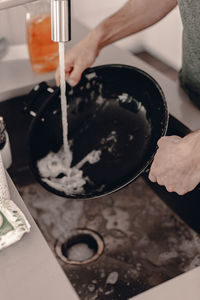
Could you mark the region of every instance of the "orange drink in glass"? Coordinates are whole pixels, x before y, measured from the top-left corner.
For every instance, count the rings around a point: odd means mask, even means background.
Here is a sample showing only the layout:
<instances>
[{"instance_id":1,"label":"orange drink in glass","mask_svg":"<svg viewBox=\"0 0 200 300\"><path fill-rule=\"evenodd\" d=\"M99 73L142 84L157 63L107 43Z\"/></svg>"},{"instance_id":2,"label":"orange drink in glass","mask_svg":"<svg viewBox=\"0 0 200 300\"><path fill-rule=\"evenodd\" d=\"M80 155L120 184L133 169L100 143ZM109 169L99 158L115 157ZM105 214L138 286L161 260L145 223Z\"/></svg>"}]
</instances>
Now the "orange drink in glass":
<instances>
[{"instance_id":1,"label":"orange drink in glass","mask_svg":"<svg viewBox=\"0 0 200 300\"><path fill-rule=\"evenodd\" d=\"M27 39L28 45L31 64L32 68L35 72L42 73L49 72L55 70L58 64L58 43L53 42L51 39L51 19L50 15L46 14L42 14L31 18L29 13L27 19Z\"/></svg>"}]
</instances>

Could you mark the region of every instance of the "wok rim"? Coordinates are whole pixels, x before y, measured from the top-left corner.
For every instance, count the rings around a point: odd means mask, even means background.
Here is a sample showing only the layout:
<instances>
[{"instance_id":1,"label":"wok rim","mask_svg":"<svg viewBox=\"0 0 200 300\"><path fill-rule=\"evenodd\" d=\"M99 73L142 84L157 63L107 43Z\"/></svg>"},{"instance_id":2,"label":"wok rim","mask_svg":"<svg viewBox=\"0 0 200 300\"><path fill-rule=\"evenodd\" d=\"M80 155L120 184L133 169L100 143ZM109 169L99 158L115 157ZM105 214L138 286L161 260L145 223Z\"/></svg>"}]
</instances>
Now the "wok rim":
<instances>
[{"instance_id":1,"label":"wok rim","mask_svg":"<svg viewBox=\"0 0 200 300\"><path fill-rule=\"evenodd\" d=\"M156 153L158 146L156 145L155 149L152 154L142 168L140 168L136 175L127 181L113 188L109 191L96 193L96 195L94 191L93 193L81 196L80 194L76 195L67 195L63 192L61 192L51 187L43 181L38 173L34 170L38 168L35 166L31 157L31 151L30 142L31 132L35 122L40 116L43 110L42 110L36 118L32 120L29 130L28 139L29 166L36 180L47 190L52 193L62 197L70 199L83 200L95 199L103 197L109 195L118 191L122 189L127 186L139 177L150 165ZM102 65L96 66L86 69L82 74L86 75L105 68L128 69L133 70L139 73L150 80L154 85L160 94L163 102L164 116L161 132L161 134L158 140L162 137L166 135L169 119L169 113L166 98L164 93L161 87L157 81L150 75L146 72L136 67L124 64L106 64Z\"/></svg>"}]
</instances>

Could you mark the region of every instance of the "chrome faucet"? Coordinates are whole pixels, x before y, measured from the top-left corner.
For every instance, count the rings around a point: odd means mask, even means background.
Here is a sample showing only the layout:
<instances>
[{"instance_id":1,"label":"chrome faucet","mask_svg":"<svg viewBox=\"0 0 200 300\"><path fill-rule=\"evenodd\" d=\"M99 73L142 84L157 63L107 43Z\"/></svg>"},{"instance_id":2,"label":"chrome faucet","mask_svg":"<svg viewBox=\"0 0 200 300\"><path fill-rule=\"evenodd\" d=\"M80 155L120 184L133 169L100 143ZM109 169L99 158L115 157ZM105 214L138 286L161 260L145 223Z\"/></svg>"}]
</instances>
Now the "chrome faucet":
<instances>
[{"instance_id":1,"label":"chrome faucet","mask_svg":"<svg viewBox=\"0 0 200 300\"><path fill-rule=\"evenodd\" d=\"M58 42L66 42L70 40L71 38L71 9L70 0L51 0L51 37L53 41ZM37 1L38 0L0 0L0 10L7 9L13 7L14 7Z\"/></svg>"},{"instance_id":2,"label":"chrome faucet","mask_svg":"<svg viewBox=\"0 0 200 300\"><path fill-rule=\"evenodd\" d=\"M51 0L51 33L52 33L51 37L53 41L58 42L65 42L70 40L71 38L71 9L70 0Z\"/></svg>"}]
</instances>

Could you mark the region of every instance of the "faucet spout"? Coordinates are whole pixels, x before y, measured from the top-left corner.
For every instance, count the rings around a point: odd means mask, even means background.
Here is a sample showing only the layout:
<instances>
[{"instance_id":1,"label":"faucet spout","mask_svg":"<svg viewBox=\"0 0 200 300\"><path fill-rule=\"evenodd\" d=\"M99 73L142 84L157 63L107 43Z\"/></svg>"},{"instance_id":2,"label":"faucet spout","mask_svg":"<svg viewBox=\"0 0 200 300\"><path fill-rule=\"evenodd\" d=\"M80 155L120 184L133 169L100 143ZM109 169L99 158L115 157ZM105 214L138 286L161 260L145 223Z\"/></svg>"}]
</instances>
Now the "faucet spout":
<instances>
[{"instance_id":1,"label":"faucet spout","mask_svg":"<svg viewBox=\"0 0 200 300\"><path fill-rule=\"evenodd\" d=\"M70 0L51 0L51 37L53 41L58 42L66 42L70 40L71 38L71 9Z\"/></svg>"}]
</instances>

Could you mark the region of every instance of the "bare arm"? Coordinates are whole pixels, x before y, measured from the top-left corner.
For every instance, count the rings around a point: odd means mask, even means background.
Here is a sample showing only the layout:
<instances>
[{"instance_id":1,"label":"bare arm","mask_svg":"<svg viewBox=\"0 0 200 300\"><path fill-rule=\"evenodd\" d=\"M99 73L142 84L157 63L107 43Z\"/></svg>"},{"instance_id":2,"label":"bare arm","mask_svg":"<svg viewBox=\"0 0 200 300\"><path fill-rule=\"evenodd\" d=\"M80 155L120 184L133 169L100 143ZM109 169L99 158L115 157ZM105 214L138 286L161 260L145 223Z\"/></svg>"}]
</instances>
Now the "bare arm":
<instances>
[{"instance_id":1,"label":"bare arm","mask_svg":"<svg viewBox=\"0 0 200 300\"><path fill-rule=\"evenodd\" d=\"M170 12L177 4L177 0L129 0L121 9L98 25L91 33L92 35L96 35L98 43L100 49L107 45L130 35L140 31L154 24L160 20Z\"/></svg>"},{"instance_id":2,"label":"bare arm","mask_svg":"<svg viewBox=\"0 0 200 300\"><path fill-rule=\"evenodd\" d=\"M116 41L147 28L157 22L170 12L177 4L177 0L128 0L124 6L111 16L106 19L96 27L82 40L66 53L66 76L69 83L73 86L78 83L84 70L92 65L102 48ZM58 86L59 84L59 70L56 71L56 79Z\"/></svg>"}]
</instances>

